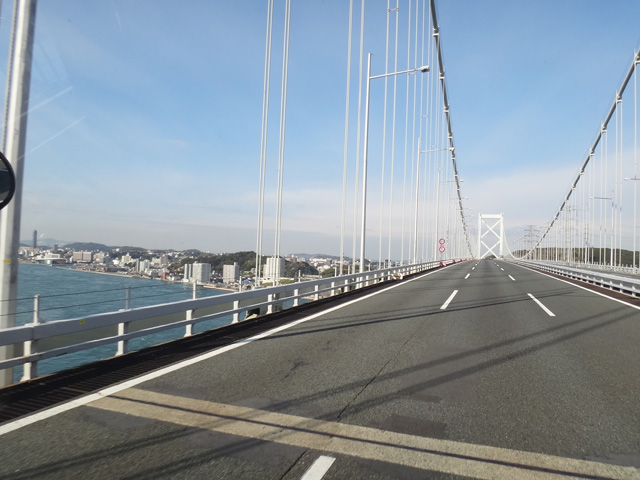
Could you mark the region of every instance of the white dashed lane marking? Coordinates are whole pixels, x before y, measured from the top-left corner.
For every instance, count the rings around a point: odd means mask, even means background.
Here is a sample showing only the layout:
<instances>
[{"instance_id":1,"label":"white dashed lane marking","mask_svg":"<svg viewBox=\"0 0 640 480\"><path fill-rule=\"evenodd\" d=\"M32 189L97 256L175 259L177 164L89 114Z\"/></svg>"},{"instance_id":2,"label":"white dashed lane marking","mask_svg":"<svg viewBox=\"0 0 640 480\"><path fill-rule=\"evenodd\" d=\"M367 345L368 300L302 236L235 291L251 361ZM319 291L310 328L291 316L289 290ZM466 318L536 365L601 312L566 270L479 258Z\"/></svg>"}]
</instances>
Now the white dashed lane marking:
<instances>
[{"instance_id":1,"label":"white dashed lane marking","mask_svg":"<svg viewBox=\"0 0 640 480\"><path fill-rule=\"evenodd\" d=\"M532 295L532 294L528 293L528 296L536 302L549 316L554 317L555 317L555 314L552 312L536 298Z\"/></svg>"},{"instance_id":2,"label":"white dashed lane marking","mask_svg":"<svg viewBox=\"0 0 640 480\"><path fill-rule=\"evenodd\" d=\"M301 480L321 480L329 469L335 460L335 457L323 456L318 457L301 478Z\"/></svg>"},{"instance_id":3,"label":"white dashed lane marking","mask_svg":"<svg viewBox=\"0 0 640 480\"><path fill-rule=\"evenodd\" d=\"M441 307L442 310L446 309L458 292L458 290L454 290L453 292L446 301Z\"/></svg>"}]
</instances>

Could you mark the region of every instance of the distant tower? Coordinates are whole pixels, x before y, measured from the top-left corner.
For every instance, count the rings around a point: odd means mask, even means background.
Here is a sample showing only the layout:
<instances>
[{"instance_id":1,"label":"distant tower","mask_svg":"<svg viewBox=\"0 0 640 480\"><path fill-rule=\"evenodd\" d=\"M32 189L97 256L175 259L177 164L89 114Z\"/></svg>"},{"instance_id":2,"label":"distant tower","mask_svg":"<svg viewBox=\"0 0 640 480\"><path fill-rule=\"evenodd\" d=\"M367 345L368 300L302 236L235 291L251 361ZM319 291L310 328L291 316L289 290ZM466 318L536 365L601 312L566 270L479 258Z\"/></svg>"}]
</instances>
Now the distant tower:
<instances>
[{"instance_id":1,"label":"distant tower","mask_svg":"<svg viewBox=\"0 0 640 480\"><path fill-rule=\"evenodd\" d=\"M33 249L36 249L37 247L37 230L34 230L33 233L33 240L32 245Z\"/></svg>"}]
</instances>

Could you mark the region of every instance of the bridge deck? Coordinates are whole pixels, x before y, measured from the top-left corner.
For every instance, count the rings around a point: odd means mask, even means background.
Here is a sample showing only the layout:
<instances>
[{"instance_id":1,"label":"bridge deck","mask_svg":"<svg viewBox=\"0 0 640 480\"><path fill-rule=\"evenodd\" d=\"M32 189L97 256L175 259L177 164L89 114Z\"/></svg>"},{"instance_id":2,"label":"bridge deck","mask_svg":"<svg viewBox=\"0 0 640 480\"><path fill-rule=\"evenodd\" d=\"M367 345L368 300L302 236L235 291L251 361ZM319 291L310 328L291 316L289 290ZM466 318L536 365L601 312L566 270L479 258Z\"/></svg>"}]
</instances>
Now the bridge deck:
<instances>
[{"instance_id":1,"label":"bridge deck","mask_svg":"<svg viewBox=\"0 0 640 480\"><path fill-rule=\"evenodd\" d=\"M18 428L14 422L0 426L2 453L0 478L212 478L301 479L311 466L316 478L553 478L564 475L592 478L640 478L640 383L638 379L640 326L638 309L547 276L505 262L486 260L459 264L374 292L251 341L214 351L188 365L160 370L86 398L58 414Z\"/></svg>"}]
</instances>

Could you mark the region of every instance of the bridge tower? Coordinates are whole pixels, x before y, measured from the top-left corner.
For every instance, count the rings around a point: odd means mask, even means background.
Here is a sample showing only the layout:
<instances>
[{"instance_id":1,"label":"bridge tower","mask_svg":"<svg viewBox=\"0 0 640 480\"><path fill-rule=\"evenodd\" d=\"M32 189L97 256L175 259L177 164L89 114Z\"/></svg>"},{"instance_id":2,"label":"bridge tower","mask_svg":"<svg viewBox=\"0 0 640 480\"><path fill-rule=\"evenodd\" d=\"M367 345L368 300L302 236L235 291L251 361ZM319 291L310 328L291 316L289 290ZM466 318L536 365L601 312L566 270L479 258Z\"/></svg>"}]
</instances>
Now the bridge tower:
<instances>
[{"instance_id":1,"label":"bridge tower","mask_svg":"<svg viewBox=\"0 0 640 480\"><path fill-rule=\"evenodd\" d=\"M504 222L503 213L499 214L479 214L478 229L478 258L481 259L491 254L495 255L496 257L504 255ZM490 235L486 243L484 239L486 235ZM491 241L495 242L490 246L487 244ZM499 232L496 232L496 227L499 227ZM496 247L498 247L498 251L495 251Z\"/></svg>"}]
</instances>

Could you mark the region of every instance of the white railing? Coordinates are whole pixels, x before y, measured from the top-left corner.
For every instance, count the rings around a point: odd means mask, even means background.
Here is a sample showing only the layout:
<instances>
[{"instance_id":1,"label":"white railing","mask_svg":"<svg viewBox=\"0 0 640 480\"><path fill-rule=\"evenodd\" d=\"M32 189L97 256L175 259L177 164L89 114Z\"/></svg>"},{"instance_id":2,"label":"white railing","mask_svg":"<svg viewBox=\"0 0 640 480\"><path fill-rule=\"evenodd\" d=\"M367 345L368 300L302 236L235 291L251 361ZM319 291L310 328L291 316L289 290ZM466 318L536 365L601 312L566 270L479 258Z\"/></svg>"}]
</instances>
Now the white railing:
<instances>
[{"instance_id":1,"label":"white railing","mask_svg":"<svg viewBox=\"0 0 640 480\"><path fill-rule=\"evenodd\" d=\"M631 277L620 276L610 273L596 271L555 264L538 261L530 261L514 260L514 263L526 266L530 266L544 271L564 276L570 278L582 281L598 286L618 291L636 297L640 294L640 279Z\"/></svg>"},{"instance_id":2,"label":"white railing","mask_svg":"<svg viewBox=\"0 0 640 480\"><path fill-rule=\"evenodd\" d=\"M178 328L185 328L185 336L192 336L194 325L206 321L228 317L231 323L239 323L241 315L270 313L282 310L285 300L294 307L299 305L302 298L313 301L329 296L333 296L376 283L424 271L457 262L455 260L394 267L380 270L271 287L247 291L124 310L44 323L39 320L37 313L37 304L33 323L0 331L0 346L14 346L13 357L0 361L0 370L24 365L23 381L36 377L38 362L44 360L105 345L117 343L117 356L128 352L131 339Z\"/></svg>"}]
</instances>

